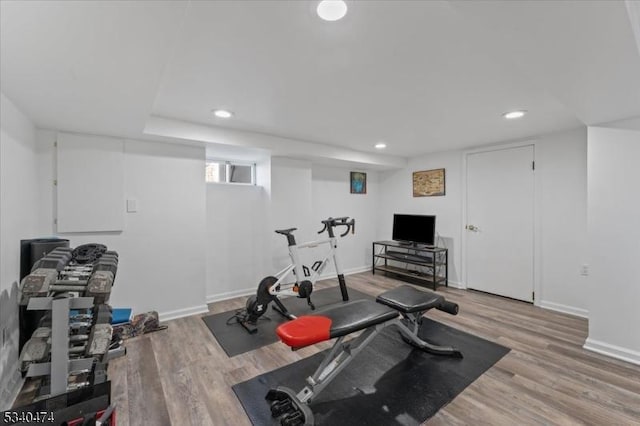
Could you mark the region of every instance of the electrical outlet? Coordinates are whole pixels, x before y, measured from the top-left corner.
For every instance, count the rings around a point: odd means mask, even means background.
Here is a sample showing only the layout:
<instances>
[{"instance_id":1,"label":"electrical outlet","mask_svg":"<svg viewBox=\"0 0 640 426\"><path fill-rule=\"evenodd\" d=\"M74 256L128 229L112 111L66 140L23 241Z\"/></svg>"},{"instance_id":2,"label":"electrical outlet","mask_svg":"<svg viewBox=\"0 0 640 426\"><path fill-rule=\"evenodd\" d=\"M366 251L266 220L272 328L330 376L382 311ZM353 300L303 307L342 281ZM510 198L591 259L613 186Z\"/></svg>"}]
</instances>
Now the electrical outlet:
<instances>
[{"instance_id":1,"label":"electrical outlet","mask_svg":"<svg viewBox=\"0 0 640 426\"><path fill-rule=\"evenodd\" d=\"M589 274L589 265L585 264L583 264L580 269L580 274L583 276L588 276Z\"/></svg>"}]
</instances>

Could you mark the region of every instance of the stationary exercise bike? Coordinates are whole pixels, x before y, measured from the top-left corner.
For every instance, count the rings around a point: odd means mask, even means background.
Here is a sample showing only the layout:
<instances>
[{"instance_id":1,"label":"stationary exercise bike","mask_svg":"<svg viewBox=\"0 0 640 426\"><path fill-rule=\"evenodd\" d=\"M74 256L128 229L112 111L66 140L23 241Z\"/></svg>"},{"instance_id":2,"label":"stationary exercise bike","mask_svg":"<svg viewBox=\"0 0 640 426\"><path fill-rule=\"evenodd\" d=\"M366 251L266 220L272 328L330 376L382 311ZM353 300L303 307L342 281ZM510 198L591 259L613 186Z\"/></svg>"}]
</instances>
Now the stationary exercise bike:
<instances>
[{"instance_id":1,"label":"stationary exercise bike","mask_svg":"<svg viewBox=\"0 0 640 426\"><path fill-rule=\"evenodd\" d=\"M273 276L264 277L259 284L256 295L252 296L247 300L245 310L239 311L229 320L227 324L239 323L251 334L257 333L257 321L266 312L270 302L274 302L273 309L288 319L296 319L294 315L290 313L279 298L281 296L295 296L299 298L306 298L308 306L314 311L315 307L311 299L314 285L331 259L335 266L343 302L349 300L345 279L337 255L337 239L334 233L334 227L346 227L346 231L339 236L344 237L350 232L355 233L355 220L347 217L331 218L321 221L323 227L317 234L321 234L326 231L328 235L328 239L307 242L302 244L297 244L293 233L297 228L282 229L274 231L286 237L287 239L291 263ZM322 260L315 261L310 268L301 263L299 249L316 247L324 244L329 245L329 249ZM291 272L296 280L290 283L284 283Z\"/></svg>"}]
</instances>

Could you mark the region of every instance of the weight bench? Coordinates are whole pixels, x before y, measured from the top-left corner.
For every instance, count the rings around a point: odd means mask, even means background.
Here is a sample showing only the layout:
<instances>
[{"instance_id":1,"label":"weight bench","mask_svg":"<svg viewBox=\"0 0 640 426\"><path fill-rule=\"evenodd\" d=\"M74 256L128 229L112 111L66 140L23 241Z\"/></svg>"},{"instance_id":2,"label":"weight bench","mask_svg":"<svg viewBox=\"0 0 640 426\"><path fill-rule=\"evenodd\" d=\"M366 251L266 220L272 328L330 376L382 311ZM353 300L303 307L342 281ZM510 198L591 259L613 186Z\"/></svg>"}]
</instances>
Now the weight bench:
<instances>
[{"instance_id":1,"label":"weight bench","mask_svg":"<svg viewBox=\"0 0 640 426\"><path fill-rule=\"evenodd\" d=\"M413 287L405 285L380 294L374 302L370 300L357 300L328 307L313 314L303 316L279 326L276 331L281 341L295 350L324 341L338 338L313 375L307 378L308 385L296 394L292 389L282 386L269 390L265 399L270 402L272 417L279 417L282 426L314 425L314 420L309 404L383 329L389 326L397 326L404 341L423 351L434 354L462 358L461 352L452 347L434 345L419 338L418 333L422 315L430 309L435 308L453 315L458 314L458 305L433 292L417 290ZM358 337L345 342L347 335L362 331Z\"/></svg>"}]
</instances>

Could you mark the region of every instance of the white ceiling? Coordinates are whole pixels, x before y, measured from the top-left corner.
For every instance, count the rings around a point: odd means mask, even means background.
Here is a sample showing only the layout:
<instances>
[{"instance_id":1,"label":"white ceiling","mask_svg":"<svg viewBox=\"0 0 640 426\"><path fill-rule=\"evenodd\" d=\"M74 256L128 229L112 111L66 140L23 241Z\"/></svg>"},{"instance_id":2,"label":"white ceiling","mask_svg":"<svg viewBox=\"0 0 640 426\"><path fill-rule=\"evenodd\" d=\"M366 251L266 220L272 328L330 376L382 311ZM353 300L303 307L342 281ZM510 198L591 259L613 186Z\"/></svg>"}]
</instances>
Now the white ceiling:
<instances>
[{"instance_id":1,"label":"white ceiling","mask_svg":"<svg viewBox=\"0 0 640 426\"><path fill-rule=\"evenodd\" d=\"M640 115L640 56L625 3L616 1L590 2L437 2L393 1L349 2L349 12L343 20L330 23L317 19L314 2L264 1L168 2L1 2L1 90L43 128L141 138L148 121L161 117L196 125L219 126L283 137L295 152L297 140L373 153L375 142L386 141L388 154L407 157L432 152L518 139L562 129ZM523 120L505 121L500 113L520 107L530 112ZM212 118L210 110L221 107L235 111L234 119L227 121ZM173 131L154 135L194 140L191 134L178 135L178 125ZM217 143L235 144L223 136Z\"/></svg>"},{"instance_id":2,"label":"white ceiling","mask_svg":"<svg viewBox=\"0 0 640 426\"><path fill-rule=\"evenodd\" d=\"M151 110L164 68L187 4L158 1L132 2L109 2L27 1L21 2L1 1L0 6L0 89L39 126L52 129L118 136L133 136L140 135Z\"/></svg>"}]
</instances>

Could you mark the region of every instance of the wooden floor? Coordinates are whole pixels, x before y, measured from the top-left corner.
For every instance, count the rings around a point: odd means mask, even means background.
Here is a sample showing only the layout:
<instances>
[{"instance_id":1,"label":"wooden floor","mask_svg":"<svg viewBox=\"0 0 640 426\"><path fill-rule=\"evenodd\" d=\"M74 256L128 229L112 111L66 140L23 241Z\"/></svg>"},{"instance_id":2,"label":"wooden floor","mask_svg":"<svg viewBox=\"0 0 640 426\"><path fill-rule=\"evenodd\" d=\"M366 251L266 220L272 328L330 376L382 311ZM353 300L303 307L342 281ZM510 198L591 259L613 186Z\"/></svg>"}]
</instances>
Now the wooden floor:
<instances>
[{"instance_id":1,"label":"wooden floor","mask_svg":"<svg viewBox=\"0 0 640 426\"><path fill-rule=\"evenodd\" d=\"M428 313L430 317L457 328L511 348L511 352L466 389L425 424L431 425L511 425L548 424L640 425L640 367L606 357L581 349L588 332L586 320L535 307L529 304L475 292L447 288L442 290L448 299L460 305L460 314L456 317L434 310ZM245 425L250 423L230 386L310 355L331 346L327 343L293 352L280 342L229 359L198 315L168 322L169 329L132 339L126 342L128 356L110 362L109 373L113 387L113 399L117 405L118 425ZM374 295L402 283L394 279L368 273L347 276L347 286ZM212 313L222 312L244 306L245 297L212 304L208 307Z\"/></svg>"}]
</instances>

